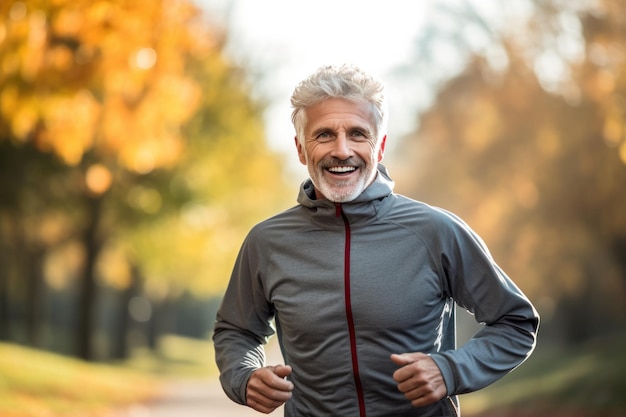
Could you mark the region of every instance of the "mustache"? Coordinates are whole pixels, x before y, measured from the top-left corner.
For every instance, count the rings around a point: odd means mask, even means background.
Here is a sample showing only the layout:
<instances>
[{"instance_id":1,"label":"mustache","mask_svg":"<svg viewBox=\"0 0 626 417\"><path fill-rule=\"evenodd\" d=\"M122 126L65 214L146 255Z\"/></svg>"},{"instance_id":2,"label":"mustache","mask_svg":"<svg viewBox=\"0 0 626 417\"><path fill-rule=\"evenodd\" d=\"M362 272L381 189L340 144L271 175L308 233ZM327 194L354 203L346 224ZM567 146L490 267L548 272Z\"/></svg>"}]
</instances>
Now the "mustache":
<instances>
[{"instance_id":1,"label":"mustache","mask_svg":"<svg viewBox=\"0 0 626 417\"><path fill-rule=\"evenodd\" d=\"M343 167L347 166L352 167L359 167L364 165L363 161L359 158L355 157L351 157L347 159L341 159L332 157L330 158L326 158L321 161L319 165L323 168L336 167Z\"/></svg>"}]
</instances>

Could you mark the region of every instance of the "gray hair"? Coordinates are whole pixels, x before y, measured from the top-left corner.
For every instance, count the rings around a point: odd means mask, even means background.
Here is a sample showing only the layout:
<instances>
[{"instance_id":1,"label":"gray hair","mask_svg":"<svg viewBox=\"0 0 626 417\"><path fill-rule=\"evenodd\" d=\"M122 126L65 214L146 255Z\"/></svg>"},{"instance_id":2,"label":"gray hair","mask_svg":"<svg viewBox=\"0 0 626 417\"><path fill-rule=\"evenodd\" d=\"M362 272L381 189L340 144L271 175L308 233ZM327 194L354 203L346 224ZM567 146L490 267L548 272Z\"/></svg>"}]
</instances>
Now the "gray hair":
<instances>
[{"instance_id":1,"label":"gray hair","mask_svg":"<svg viewBox=\"0 0 626 417\"><path fill-rule=\"evenodd\" d=\"M372 105L377 141L386 133L388 119L387 104L384 94L384 85L356 66L346 64L339 66L328 65L320 67L317 71L301 82L295 89L291 97L291 104L293 108L291 119L296 131L297 139L304 144L304 131L307 120L306 119L305 109L329 98L342 98L356 102L368 102Z\"/></svg>"}]
</instances>

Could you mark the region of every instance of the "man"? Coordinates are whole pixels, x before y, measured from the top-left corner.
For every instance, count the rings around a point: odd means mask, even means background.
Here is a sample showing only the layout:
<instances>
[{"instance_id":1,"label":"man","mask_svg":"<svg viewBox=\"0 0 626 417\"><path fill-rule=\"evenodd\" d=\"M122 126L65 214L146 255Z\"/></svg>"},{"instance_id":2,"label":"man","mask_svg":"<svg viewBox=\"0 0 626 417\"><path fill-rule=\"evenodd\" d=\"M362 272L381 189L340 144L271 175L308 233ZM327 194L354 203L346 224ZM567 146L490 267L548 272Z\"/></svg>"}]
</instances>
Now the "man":
<instances>
[{"instance_id":1,"label":"man","mask_svg":"<svg viewBox=\"0 0 626 417\"><path fill-rule=\"evenodd\" d=\"M354 66L324 66L297 86L292 97L295 143L300 161L307 166L310 179L302 184L296 206L253 227L243 244L218 314L213 337L222 386L230 399L267 414L283 404L286 416L459 416L457 395L477 390L495 381L520 364L533 351L539 319L534 307L494 261L479 237L462 221L450 213L393 193L393 183L381 162L385 150L387 115L382 85ZM456 349L454 303L468 309L484 327L466 344ZM263 345L276 329L285 364L266 366Z\"/></svg>"}]
</instances>

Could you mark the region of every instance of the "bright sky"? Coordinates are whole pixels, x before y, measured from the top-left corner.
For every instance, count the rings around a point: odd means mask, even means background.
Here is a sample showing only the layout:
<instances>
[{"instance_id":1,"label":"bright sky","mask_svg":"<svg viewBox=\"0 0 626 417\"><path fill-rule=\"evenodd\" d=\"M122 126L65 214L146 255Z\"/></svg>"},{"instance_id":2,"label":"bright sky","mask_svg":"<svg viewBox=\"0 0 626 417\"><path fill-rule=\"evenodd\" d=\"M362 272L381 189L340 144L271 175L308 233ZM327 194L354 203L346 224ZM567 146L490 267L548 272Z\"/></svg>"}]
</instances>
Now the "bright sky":
<instances>
[{"instance_id":1,"label":"bright sky","mask_svg":"<svg viewBox=\"0 0 626 417\"><path fill-rule=\"evenodd\" d=\"M258 92L272 100L267 113L268 139L271 145L281 149L285 143L292 147L293 130L290 120L289 98L296 84L320 66L326 64L353 63L368 71L388 84L387 72L397 65L408 62L416 36L422 25L430 1L378 0L195 0L209 10L229 13L228 22L231 28L230 52L237 57L260 64L270 72L265 72Z\"/></svg>"},{"instance_id":2,"label":"bright sky","mask_svg":"<svg viewBox=\"0 0 626 417\"><path fill-rule=\"evenodd\" d=\"M413 80L398 76L396 69L403 65L415 64L418 37L427 25L455 32L459 21L448 18L446 8L461 9L467 6L464 0L194 0L214 16L221 17L230 28L229 53L248 68L259 72L255 88L270 104L265 115L268 143L275 149L289 152L293 150L293 128L290 121L290 96L296 84L323 64L354 63L386 83L390 114L388 149L393 148L394 138L412 131L418 107L428 100L434 86L423 80L425 74L416 68L410 71ZM524 4L524 0L508 0L504 6L499 6L499 0L467 0L480 15L492 22L504 24L510 19L502 18L502 7L517 16L522 12L516 5ZM462 64L458 51L453 45L437 45L435 71L445 73L445 68L461 68ZM463 37L471 38L474 34L469 30ZM500 10L499 19L493 19ZM475 42L487 42L477 38Z\"/></svg>"}]
</instances>

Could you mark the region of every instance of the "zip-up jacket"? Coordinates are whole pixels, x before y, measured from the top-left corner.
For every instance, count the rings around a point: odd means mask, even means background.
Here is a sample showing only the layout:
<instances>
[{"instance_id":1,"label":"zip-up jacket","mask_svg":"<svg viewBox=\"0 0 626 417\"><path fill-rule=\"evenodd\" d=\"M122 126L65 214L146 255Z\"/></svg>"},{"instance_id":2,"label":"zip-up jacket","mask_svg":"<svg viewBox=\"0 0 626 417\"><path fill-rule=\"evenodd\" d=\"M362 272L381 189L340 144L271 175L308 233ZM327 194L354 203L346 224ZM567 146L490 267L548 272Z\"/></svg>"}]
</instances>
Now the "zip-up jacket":
<instances>
[{"instance_id":1,"label":"zip-up jacket","mask_svg":"<svg viewBox=\"0 0 626 417\"><path fill-rule=\"evenodd\" d=\"M359 197L348 203L339 204L315 199L311 180L303 182L298 198L298 205L256 225L245 238L218 314L213 337L221 384L229 397L240 404L246 404L246 384L253 370L266 365L263 346L276 330L284 360L293 370L289 378L294 384L293 396L285 405L285 416L425 416L459 416L457 395L480 389L502 377L523 362L534 348L539 317L529 300L496 264L481 239L459 218L448 212L394 193L392 180L380 164L377 178ZM423 352L431 355L443 375L448 397L430 406L415 409L399 390L392 376L397 367L390 359L391 353ZM456 347L455 303L471 312L483 326L464 346Z\"/></svg>"}]
</instances>

